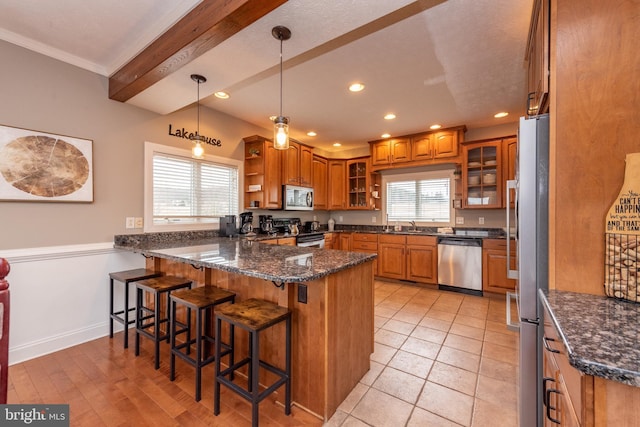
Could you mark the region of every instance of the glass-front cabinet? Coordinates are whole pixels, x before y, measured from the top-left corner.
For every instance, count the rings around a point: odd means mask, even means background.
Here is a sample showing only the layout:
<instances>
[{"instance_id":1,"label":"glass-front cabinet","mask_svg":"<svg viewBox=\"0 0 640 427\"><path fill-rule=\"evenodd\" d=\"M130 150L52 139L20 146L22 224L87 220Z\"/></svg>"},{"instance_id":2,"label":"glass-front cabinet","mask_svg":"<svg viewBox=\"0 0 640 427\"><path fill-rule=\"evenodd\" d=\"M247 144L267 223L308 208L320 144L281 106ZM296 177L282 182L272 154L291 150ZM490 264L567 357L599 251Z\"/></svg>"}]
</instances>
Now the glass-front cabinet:
<instances>
[{"instance_id":1,"label":"glass-front cabinet","mask_svg":"<svg viewBox=\"0 0 640 427\"><path fill-rule=\"evenodd\" d=\"M463 147L462 184L463 190L463 208L502 208L502 169L501 140L493 140L484 142L466 143Z\"/></svg>"},{"instance_id":2,"label":"glass-front cabinet","mask_svg":"<svg viewBox=\"0 0 640 427\"><path fill-rule=\"evenodd\" d=\"M369 188L369 175L367 158L357 159L347 161L347 173L348 209L370 209L369 204L370 189Z\"/></svg>"}]
</instances>

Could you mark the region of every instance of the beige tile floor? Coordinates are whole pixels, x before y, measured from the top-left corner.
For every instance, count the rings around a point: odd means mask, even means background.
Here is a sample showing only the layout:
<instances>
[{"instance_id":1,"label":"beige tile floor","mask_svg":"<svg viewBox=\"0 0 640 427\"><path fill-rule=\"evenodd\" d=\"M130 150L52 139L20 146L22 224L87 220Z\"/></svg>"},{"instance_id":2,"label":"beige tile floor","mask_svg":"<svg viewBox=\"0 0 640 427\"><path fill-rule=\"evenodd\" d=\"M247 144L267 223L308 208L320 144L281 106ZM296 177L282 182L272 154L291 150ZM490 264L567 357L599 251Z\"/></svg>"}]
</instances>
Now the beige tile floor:
<instances>
[{"instance_id":1,"label":"beige tile floor","mask_svg":"<svg viewBox=\"0 0 640 427\"><path fill-rule=\"evenodd\" d=\"M371 357L371 368L325 426L363 426L416 427L432 426L515 427L517 421L518 334L505 328L505 299L495 297L478 297L397 283L376 281L375 292L375 350Z\"/></svg>"}]
</instances>

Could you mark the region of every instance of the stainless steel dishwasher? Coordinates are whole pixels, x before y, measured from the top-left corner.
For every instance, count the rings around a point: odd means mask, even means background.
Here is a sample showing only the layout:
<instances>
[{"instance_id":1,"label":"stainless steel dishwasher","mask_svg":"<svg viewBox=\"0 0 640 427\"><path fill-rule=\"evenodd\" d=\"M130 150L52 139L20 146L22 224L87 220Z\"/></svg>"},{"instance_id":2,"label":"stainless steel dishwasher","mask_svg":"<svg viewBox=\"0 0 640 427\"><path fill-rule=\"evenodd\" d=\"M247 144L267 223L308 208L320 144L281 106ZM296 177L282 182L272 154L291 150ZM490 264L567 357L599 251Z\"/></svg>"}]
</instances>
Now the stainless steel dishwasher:
<instances>
[{"instance_id":1,"label":"stainless steel dishwasher","mask_svg":"<svg viewBox=\"0 0 640 427\"><path fill-rule=\"evenodd\" d=\"M482 295L482 239L447 237L440 237L438 240L438 280L439 288L446 290L451 290L476 295Z\"/></svg>"}]
</instances>

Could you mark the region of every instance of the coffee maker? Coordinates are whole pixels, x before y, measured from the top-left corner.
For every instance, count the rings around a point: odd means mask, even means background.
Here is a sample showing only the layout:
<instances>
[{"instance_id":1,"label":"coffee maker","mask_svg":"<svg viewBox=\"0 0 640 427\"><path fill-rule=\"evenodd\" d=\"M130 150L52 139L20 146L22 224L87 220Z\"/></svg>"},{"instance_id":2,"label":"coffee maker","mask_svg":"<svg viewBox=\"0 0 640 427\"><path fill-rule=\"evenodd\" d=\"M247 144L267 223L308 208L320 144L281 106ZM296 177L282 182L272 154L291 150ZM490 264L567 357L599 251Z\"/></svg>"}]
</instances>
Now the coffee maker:
<instances>
[{"instance_id":1,"label":"coffee maker","mask_svg":"<svg viewBox=\"0 0 640 427\"><path fill-rule=\"evenodd\" d=\"M273 226L273 219L272 215L259 215L259 221L260 233L265 234L272 234L274 233Z\"/></svg>"},{"instance_id":2,"label":"coffee maker","mask_svg":"<svg viewBox=\"0 0 640 427\"><path fill-rule=\"evenodd\" d=\"M237 234L236 221L236 215L226 215L220 218L220 224L219 235L223 237L229 236L233 236Z\"/></svg>"},{"instance_id":3,"label":"coffee maker","mask_svg":"<svg viewBox=\"0 0 640 427\"><path fill-rule=\"evenodd\" d=\"M253 232L253 227L252 223L253 219L253 213L251 212L245 212L240 214L240 227L239 225L240 230L240 234L248 234Z\"/></svg>"}]
</instances>

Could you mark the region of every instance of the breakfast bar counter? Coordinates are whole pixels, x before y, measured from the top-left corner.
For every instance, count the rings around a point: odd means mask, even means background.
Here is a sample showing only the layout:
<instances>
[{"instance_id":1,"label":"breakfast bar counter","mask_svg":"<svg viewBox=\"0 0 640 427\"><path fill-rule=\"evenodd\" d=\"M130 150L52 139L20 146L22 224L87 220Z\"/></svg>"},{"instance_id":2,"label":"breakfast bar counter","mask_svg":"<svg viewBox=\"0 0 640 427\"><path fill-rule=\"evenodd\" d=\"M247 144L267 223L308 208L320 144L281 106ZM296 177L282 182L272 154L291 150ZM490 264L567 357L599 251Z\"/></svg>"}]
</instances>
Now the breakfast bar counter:
<instances>
[{"instance_id":1,"label":"breakfast bar counter","mask_svg":"<svg viewBox=\"0 0 640 427\"><path fill-rule=\"evenodd\" d=\"M115 236L115 248L142 254L146 259L146 267L168 274L189 278L198 286L214 286L236 292L236 302L251 298L265 299L292 310L292 403L327 421L370 367L370 356L373 351L374 310L373 267L374 254L265 244L245 239L209 236L197 233L158 233ZM262 358L277 366L284 365L284 324L266 333L262 343L265 347ZM261 373L260 381L270 384L272 378ZM241 352L248 344L240 342Z\"/></svg>"}]
</instances>

